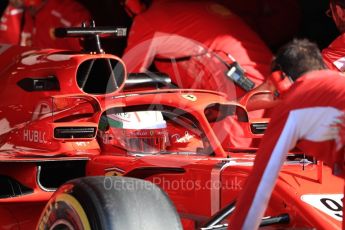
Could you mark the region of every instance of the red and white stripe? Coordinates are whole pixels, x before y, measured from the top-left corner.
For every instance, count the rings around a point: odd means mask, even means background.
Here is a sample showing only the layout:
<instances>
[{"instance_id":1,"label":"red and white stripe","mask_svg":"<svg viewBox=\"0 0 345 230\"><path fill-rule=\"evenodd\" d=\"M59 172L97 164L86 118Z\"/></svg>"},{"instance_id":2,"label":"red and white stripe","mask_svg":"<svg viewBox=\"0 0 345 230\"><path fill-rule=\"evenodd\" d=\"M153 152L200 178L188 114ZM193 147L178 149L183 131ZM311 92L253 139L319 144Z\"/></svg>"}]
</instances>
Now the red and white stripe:
<instances>
[{"instance_id":1,"label":"red and white stripe","mask_svg":"<svg viewBox=\"0 0 345 230\"><path fill-rule=\"evenodd\" d=\"M331 140L335 140L338 144L337 149L341 147L339 140L338 133L334 125L338 122L338 118L344 113L340 110L333 107L311 107L290 111L286 118L276 122L266 134L263 140L263 144L257 154L253 170L243 191L237 204L239 211L235 212L230 223L230 229L257 229L263 216L280 170L285 160L287 154L296 144L298 140L310 141L310 146L314 142L322 142ZM316 151L323 151L322 148ZM320 144L316 146L320 148Z\"/></svg>"}]
</instances>

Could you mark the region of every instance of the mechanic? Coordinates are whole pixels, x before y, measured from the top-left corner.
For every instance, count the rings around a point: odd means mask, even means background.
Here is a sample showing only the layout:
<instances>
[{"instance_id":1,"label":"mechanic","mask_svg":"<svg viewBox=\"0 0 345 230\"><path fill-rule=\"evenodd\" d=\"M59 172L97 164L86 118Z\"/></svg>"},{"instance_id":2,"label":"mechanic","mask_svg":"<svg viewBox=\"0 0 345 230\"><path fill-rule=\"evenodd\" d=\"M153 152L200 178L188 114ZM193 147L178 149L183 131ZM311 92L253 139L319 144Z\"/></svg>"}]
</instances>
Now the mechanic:
<instances>
[{"instance_id":1,"label":"mechanic","mask_svg":"<svg viewBox=\"0 0 345 230\"><path fill-rule=\"evenodd\" d=\"M345 0L330 0L330 7L327 12L333 19L337 27L341 34L326 48L322 50L322 54L325 62L330 69L336 70L341 72L345 72L345 14Z\"/></svg>"},{"instance_id":2,"label":"mechanic","mask_svg":"<svg viewBox=\"0 0 345 230\"><path fill-rule=\"evenodd\" d=\"M256 156L254 166L239 197L234 214L230 218L229 229L257 229L265 211L280 170L286 158L288 152L295 147L308 154L336 169L342 169L344 162L344 136L339 134L344 132L345 119L345 79L339 72L325 69L321 54L317 45L306 40L293 40L279 50L274 62L274 68L284 72L291 80L291 86L280 95L281 101L274 109L271 120L263 138Z\"/></svg>"},{"instance_id":3,"label":"mechanic","mask_svg":"<svg viewBox=\"0 0 345 230\"><path fill-rule=\"evenodd\" d=\"M238 98L262 83L270 71L270 63L272 59L271 52L255 32L239 17L223 6L211 1L153 0L151 5L144 1L136 0L128 0L123 3L127 10L134 19L129 35L128 43L123 58L127 66L128 72L147 72L153 64L156 69L169 75L174 83L181 88L188 88L212 90L225 93L230 100ZM245 137L242 127L230 117L231 121L227 121L222 130L215 131L223 144L229 147L238 146L246 147L251 144L251 139ZM261 117L263 111L255 111L250 117ZM229 139L224 137L224 133L230 134Z\"/></svg>"},{"instance_id":4,"label":"mechanic","mask_svg":"<svg viewBox=\"0 0 345 230\"><path fill-rule=\"evenodd\" d=\"M139 0L128 0L124 3L127 10L134 18L133 24L130 31L128 42L124 57L129 72L146 72L153 62L157 69L170 75L173 82L182 88L194 88L214 90L226 93L230 99L238 98L257 85L263 82L265 78L269 73L272 54L263 42L249 27L243 20L221 5L210 1L154 0L151 5ZM228 76L224 74L234 60L238 62L244 70L249 85L235 84L236 93L234 93L234 79L230 80Z\"/></svg>"},{"instance_id":5,"label":"mechanic","mask_svg":"<svg viewBox=\"0 0 345 230\"><path fill-rule=\"evenodd\" d=\"M63 27L80 26L82 22L89 22L91 17L88 11L80 4L74 0L10 0L8 5L0 21L0 43L17 44L23 46L32 46L38 48L56 48L77 50L81 49L78 39L57 39L54 35L54 28L59 27Z\"/></svg>"}]
</instances>

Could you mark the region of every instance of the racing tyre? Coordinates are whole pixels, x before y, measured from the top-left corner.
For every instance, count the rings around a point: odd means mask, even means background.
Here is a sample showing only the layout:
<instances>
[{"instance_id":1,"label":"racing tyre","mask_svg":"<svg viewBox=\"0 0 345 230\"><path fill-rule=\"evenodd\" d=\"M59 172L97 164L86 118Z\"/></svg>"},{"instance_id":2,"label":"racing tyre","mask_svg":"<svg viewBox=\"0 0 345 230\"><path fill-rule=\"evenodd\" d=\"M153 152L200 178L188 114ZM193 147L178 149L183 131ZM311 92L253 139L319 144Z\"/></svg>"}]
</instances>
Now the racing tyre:
<instances>
[{"instance_id":1,"label":"racing tyre","mask_svg":"<svg viewBox=\"0 0 345 230\"><path fill-rule=\"evenodd\" d=\"M45 207L38 223L38 229L51 230L73 229L77 230L86 229L123 230L135 230L139 229L156 230L166 229L170 230L182 229L181 223L177 213L169 199L162 190L155 185L147 181L132 178L120 177L86 177L70 181L61 186L53 195Z\"/></svg>"}]
</instances>

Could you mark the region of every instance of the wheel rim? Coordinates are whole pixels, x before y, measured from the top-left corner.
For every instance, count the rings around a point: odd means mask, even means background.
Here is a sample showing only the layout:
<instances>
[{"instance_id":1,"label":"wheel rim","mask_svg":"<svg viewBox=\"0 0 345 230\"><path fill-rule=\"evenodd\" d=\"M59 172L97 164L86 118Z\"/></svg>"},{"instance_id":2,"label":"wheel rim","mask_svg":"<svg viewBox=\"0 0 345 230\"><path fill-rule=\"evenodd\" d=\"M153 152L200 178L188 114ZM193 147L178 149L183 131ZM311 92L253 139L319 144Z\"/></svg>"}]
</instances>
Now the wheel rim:
<instances>
[{"instance_id":1,"label":"wheel rim","mask_svg":"<svg viewBox=\"0 0 345 230\"><path fill-rule=\"evenodd\" d=\"M72 224L67 220L63 219L60 219L56 221L49 229L50 230L75 230Z\"/></svg>"}]
</instances>

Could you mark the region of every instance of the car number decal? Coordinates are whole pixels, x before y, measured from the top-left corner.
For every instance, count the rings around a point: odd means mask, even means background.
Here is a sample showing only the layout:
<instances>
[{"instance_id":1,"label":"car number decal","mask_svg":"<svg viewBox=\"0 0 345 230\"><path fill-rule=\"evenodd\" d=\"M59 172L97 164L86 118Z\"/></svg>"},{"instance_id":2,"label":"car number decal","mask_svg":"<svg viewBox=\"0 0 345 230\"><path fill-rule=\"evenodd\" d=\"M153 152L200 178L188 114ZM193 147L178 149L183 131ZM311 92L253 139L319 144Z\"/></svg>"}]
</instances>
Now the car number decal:
<instances>
[{"instance_id":1,"label":"car number decal","mask_svg":"<svg viewBox=\"0 0 345 230\"><path fill-rule=\"evenodd\" d=\"M303 195L301 196L301 200L311 205L321 211L325 213L335 219L339 221L342 221L343 214L342 210L343 206L343 201L342 203L343 198L343 194L309 194L307 195Z\"/></svg>"}]
</instances>

